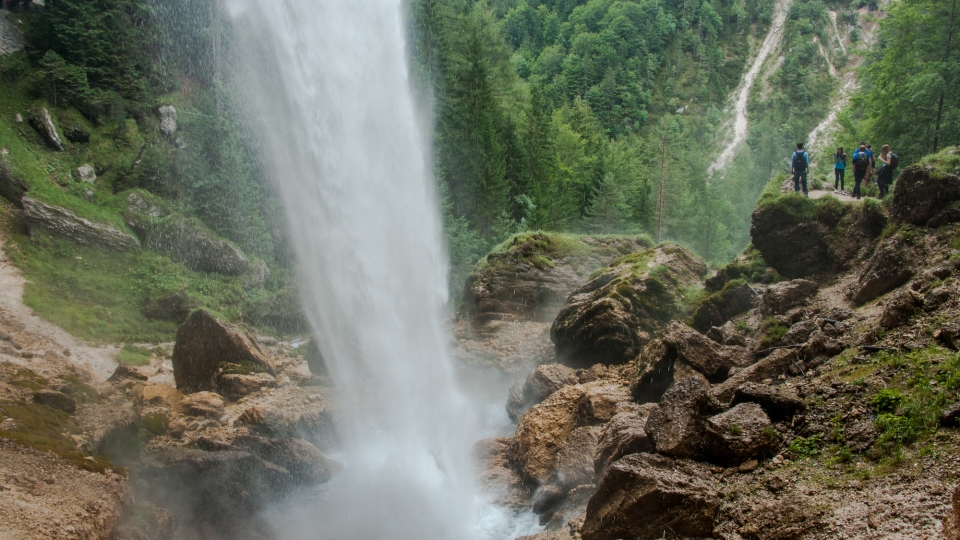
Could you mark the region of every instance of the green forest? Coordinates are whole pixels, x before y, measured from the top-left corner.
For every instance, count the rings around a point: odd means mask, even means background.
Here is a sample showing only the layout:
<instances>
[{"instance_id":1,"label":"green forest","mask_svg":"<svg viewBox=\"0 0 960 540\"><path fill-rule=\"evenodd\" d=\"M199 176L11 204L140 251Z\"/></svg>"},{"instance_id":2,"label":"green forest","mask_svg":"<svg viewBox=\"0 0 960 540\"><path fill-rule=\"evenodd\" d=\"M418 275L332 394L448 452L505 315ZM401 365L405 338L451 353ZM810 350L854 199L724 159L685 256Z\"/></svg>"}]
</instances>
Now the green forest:
<instances>
[{"instance_id":1,"label":"green forest","mask_svg":"<svg viewBox=\"0 0 960 540\"><path fill-rule=\"evenodd\" d=\"M685 245L715 266L730 260L748 247L750 215L767 182L784 178L792 150L825 116L841 83L829 73L857 54L865 58L857 71L861 84L839 116L840 131L830 134L830 146L852 147L860 139L892 144L905 165L936 149L960 142L960 94L955 92L960 74L955 3L932 0L899 0L884 8L875 0L794 0L790 3L777 65L749 95L749 137L729 167L710 178L706 172L724 140L730 96L774 19L776 0L410 0L410 64L424 104L434 112L434 169L452 263L450 286L453 302L476 260L514 233L537 230L595 234L640 234ZM270 268L270 277L258 293L224 302L219 285L188 286L206 302L257 324L281 325L289 318L283 307L294 299L294 264L283 234L282 210L258 160L255 138L244 130L235 98L231 25L218 3L207 0L48 0L45 7L11 13L28 42L25 51L0 58L5 114L41 103L54 108L61 123L89 132L91 141L67 160L42 158L12 141L19 129L6 119L0 126L13 164L33 186L33 193L85 215L124 226L118 200L132 189L152 194ZM92 198L76 181L49 182L49 177L69 177L69 162L94 162L100 178ZM158 106L176 105L179 128L175 139L156 138ZM814 156L816 177L826 177L832 166L828 156ZM879 20L876 43L861 42L862 28ZM860 49L841 51L833 44L841 34ZM144 285L132 285L141 297L160 293ZM194 279L160 286L167 293ZM836 11L836 35L829 11Z\"/></svg>"}]
</instances>

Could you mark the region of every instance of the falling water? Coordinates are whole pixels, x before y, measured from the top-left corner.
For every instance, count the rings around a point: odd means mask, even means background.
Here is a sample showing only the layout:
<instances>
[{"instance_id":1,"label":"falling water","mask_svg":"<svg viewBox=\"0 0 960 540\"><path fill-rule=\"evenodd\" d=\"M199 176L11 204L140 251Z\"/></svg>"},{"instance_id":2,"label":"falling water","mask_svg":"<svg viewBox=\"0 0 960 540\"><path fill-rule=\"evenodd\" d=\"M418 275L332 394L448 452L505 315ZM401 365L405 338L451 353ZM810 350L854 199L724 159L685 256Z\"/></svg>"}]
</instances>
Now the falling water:
<instances>
[{"instance_id":1,"label":"falling water","mask_svg":"<svg viewBox=\"0 0 960 540\"><path fill-rule=\"evenodd\" d=\"M303 304L337 386L346 418L342 431L344 472L330 483L323 503L281 526L280 537L340 540L468 539L490 537L490 513L477 507L469 451L476 429L464 396L456 388L443 322L447 285L447 264L436 196L430 172L429 133L418 110L409 78L405 46L405 20L403 0L283 0L277 1L227 0L240 48L246 107L251 114L270 174L280 189L302 275Z\"/></svg>"}]
</instances>

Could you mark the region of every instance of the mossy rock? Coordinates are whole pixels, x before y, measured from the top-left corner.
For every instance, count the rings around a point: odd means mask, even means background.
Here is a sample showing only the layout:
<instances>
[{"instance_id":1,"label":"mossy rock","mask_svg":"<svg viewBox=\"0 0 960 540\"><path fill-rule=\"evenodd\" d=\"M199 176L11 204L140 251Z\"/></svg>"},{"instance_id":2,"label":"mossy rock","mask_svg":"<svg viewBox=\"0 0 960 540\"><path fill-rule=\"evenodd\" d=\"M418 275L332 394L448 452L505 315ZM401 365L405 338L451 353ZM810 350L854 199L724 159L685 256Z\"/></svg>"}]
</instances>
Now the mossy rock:
<instances>
[{"instance_id":1,"label":"mossy rock","mask_svg":"<svg viewBox=\"0 0 960 540\"><path fill-rule=\"evenodd\" d=\"M634 358L645 344L663 329L669 321L686 315L693 296L698 289L707 270L704 262L679 245L664 245L617 259L607 267L595 273L588 282L573 292L552 326L551 335L559 359L565 364L578 367L596 364L622 364Z\"/></svg>"},{"instance_id":2,"label":"mossy rock","mask_svg":"<svg viewBox=\"0 0 960 540\"><path fill-rule=\"evenodd\" d=\"M752 308L758 296L744 278L728 281L722 290L704 295L695 303L691 320L691 326L702 333L707 332L711 327L720 326L735 316L746 312Z\"/></svg>"}]
</instances>

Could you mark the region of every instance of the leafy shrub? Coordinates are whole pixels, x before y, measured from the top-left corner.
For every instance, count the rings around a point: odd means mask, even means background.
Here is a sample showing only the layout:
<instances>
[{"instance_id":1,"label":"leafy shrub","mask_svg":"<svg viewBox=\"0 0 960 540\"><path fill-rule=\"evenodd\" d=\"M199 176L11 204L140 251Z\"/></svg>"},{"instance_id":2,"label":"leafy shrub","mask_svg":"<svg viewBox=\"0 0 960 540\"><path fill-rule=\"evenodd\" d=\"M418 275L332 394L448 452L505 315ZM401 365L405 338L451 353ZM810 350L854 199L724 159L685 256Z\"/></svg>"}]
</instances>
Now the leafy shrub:
<instances>
[{"instance_id":1,"label":"leafy shrub","mask_svg":"<svg viewBox=\"0 0 960 540\"><path fill-rule=\"evenodd\" d=\"M902 404L904 397L899 389L893 388L881 389L871 400L870 403L875 409L877 413L893 413Z\"/></svg>"},{"instance_id":2,"label":"leafy shrub","mask_svg":"<svg viewBox=\"0 0 960 540\"><path fill-rule=\"evenodd\" d=\"M819 454L823 441L822 435L818 434L807 438L802 437L798 437L793 440L790 445L789 448L790 453L799 458L813 456Z\"/></svg>"}]
</instances>

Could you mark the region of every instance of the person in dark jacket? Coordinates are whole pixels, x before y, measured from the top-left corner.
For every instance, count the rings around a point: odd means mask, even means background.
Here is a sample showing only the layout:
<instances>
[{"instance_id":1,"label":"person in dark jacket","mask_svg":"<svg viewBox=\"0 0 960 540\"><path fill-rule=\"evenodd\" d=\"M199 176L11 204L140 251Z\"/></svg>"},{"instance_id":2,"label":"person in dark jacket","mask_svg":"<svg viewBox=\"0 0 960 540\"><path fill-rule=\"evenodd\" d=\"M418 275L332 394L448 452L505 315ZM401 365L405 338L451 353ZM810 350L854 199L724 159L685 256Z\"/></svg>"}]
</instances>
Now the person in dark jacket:
<instances>
[{"instance_id":1,"label":"person in dark jacket","mask_svg":"<svg viewBox=\"0 0 960 540\"><path fill-rule=\"evenodd\" d=\"M802 190L805 196L808 196L807 171L809 164L809 155L803 149L803 143L797 143L797 149L791 157L792 171L794 178L795 192L801 191L801 179L802 181Z\"/></svg>"},{"instance_id":2,"label":"person in dark jacket","mask_svg":"<svg viewBox=\"0 0 960 540\"><path fill-rule=\"evenodd\" d=\"M852 195L857 199L861 199L861 184L865 177L868 169L873 161L872 151L868 150L865 142L861 142L859 147L855 152L853 158L855 187Z\"/></svg>"},{"instance_id":3,"label":"person in dark jacket","mask_svg":"<svg viewBox=\"0 0 960 540\"><path fill-rule=\"evenodd\" d=\"M884 144L881 148L878 159L882 165L877 174L877 184L880 191L880 199L884 198L889 192L889 188L893 181L892 175L893 171L893 167L891 161L890 145Z\"/></svg>"},{"instance_id":4,"label":"person in dark jacket","mask_svg":"<svg viewBox=\"0 0 960 540\"><path fill-rule=\"evenodd\" d=\"M847 164L847 156L844 152L843 147L838 147L836 153L834 154L835 168L835 186L834 193L843 193L845 189L844 186L844 181L845 171Z\"/></svg>"}]
</instances>

